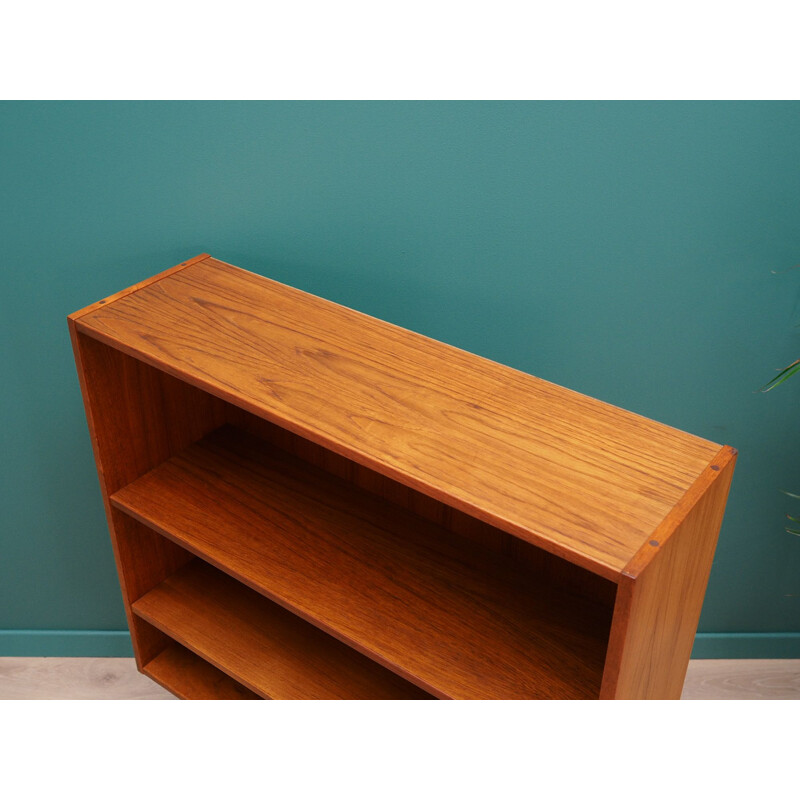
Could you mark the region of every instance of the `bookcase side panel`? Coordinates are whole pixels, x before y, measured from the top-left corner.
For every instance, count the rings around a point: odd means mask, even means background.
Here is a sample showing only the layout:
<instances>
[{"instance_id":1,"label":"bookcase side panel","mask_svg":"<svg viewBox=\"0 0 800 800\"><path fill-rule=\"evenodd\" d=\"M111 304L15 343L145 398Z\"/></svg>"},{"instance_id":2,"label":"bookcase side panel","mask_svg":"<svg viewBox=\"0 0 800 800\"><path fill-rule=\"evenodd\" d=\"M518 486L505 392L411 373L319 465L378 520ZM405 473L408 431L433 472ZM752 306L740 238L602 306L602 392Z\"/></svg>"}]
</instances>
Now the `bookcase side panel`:
<instances>
[{"instance_id":1,"label":"bookcase side panel","mask_svg":"<svg viewBox=\"0 0 800 800\"><path fill-rule=\"evenodd\" d=\"M120 568L120 580L126 612L131 605L194 558L193 554L182 548L116 509L112 507L112 538L114 542ZM129 626L140 667L145 665L159 654L170 642L169 638L157 628L146 624L135 614L129 612Z\"/></svg>"},{"instance_id":2,"label":"bookcase side panel","mask_svg":"<svg viewBox=\"0 0 800 800\"><path fill-rule=\"evenodd\" d=\"M205 393L132 358L79 332L71 318L69 322L75 357L114 554L135 654L140 669L166 645L167 639L159 632L145 629L130 611L130 604L152 588L190 557L180 548L164 540L112 508L108 499L110 495L224 422L223 403Z\"/></svg>"},{"instance_id":3,"label":"bookcase side panel","mask_svg":"<svg viewBox=\"0 0 800 800\"><path fill-rule=\"evenodd\" d=\"M664 542L653 546L659 548L639 572L631 569L621 575L600 699L679 699L685 678L735 464L735 451L725 447L717 477Z\"/></svg>"}]
</instances>

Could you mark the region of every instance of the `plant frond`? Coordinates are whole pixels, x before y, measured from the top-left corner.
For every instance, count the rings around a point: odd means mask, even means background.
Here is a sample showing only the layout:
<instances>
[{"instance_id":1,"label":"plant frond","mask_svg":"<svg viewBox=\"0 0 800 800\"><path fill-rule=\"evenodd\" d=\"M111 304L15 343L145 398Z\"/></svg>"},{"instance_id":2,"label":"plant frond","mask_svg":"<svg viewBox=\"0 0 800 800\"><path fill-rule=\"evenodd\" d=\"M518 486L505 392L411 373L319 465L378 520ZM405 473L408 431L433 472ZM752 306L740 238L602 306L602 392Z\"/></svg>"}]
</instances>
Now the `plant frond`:
<instances>
[{"instance_id":1,"label":"plant frond","mask_svg":"<svg viewBox=\"0 0 800 800\"><path fill-rule=\"evenodd\" d=\"M779 372L779 374L760 389L761 392L767 392L771 390L782 383L800 370L800 358Z\"/></svg>"}]
</instances>

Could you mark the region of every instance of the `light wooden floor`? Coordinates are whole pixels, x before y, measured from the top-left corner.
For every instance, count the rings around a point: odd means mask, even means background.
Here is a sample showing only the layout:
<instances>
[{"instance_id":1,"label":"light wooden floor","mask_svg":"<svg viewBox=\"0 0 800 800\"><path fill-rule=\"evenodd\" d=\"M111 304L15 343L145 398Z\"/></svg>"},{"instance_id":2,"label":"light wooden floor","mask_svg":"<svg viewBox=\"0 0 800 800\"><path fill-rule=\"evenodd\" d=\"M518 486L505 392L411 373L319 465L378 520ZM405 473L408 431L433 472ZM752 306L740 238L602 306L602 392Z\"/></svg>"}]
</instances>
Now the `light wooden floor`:
<instances>
[{"instance_id":1,"label":"light wooden floor","mask_svg":"<svg viewBox=\"0 0 800 800\"><path fill-rule=\"evenodd\" d=\"M27 699L137 699L152 700L175 699L172 695L138 672L133 659L111 658L7 658L0 658L0 700ZM800 699L800 659L794 660L699 660L691 662L681 699Z\"/></svg>"}]
</instances>

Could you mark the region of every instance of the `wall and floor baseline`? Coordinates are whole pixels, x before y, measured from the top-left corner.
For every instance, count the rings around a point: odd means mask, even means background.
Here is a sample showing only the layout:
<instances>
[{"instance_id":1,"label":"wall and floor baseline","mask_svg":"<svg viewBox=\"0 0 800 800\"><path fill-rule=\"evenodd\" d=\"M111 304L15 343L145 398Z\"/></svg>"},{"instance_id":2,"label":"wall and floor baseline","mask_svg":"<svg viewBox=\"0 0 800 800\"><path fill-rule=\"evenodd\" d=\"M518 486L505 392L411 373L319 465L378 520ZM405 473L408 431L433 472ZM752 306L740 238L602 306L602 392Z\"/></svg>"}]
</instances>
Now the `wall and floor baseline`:
<instances>
[{"instance_id":1,"label":"wall and floor baseline","mask_svg":"<svg viewBox=\"0 0 800 800\"><path fill-rule=\"evenodd\" d=\"M0 658L0 700L24 699L143 699L175 699L170 693L137 671L133 658ZM691 661L680 699L733 699L770 699L783 700L800 699L800 659L790 660L717 659Z\"/></svg>"},{"instance_id":2,"label":"wall and floor baseline","mask_svg":"<svg viewBox=\"0 0 800 800\"><path fill-rule=\"evenodd\" d=\"M0 657L90 657L123 658L132 656L130 637L128 630L108 631L84 630L0 630ZM800 653L800 632L750 633L727 633L704 632L696 635L691 659L796 659Z\"/></svg>"}]
</instances>

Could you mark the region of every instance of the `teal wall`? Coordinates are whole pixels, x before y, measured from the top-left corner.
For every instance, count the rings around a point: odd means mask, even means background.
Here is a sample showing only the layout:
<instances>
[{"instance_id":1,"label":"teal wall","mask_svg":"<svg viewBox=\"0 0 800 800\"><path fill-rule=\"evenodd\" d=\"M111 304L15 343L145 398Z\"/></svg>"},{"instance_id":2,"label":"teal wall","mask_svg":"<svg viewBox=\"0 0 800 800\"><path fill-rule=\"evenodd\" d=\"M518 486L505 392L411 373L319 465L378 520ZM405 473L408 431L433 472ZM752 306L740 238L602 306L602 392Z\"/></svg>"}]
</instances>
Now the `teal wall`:
<instances>
[{"instance_id":1,"label":"teal wall","mask_svg":"<svg viewBox=\"0 0 800 800\"><path fill-rule=\"evenodd\" d=\"M800 272L773 275L800 262L800 103L232 103L0 103L0 257L2 261L2 446L0 450L0 654L81 655L127 653L126 629L65 322L66 314L202 251L737 449L741 452L701 622L696 656L800 656L800 540L783 532L783 514L793 509L779 488L800 489L798 381L766 395L755 392L777 369L800 354Z\"/></svg>"}]
</instances>

